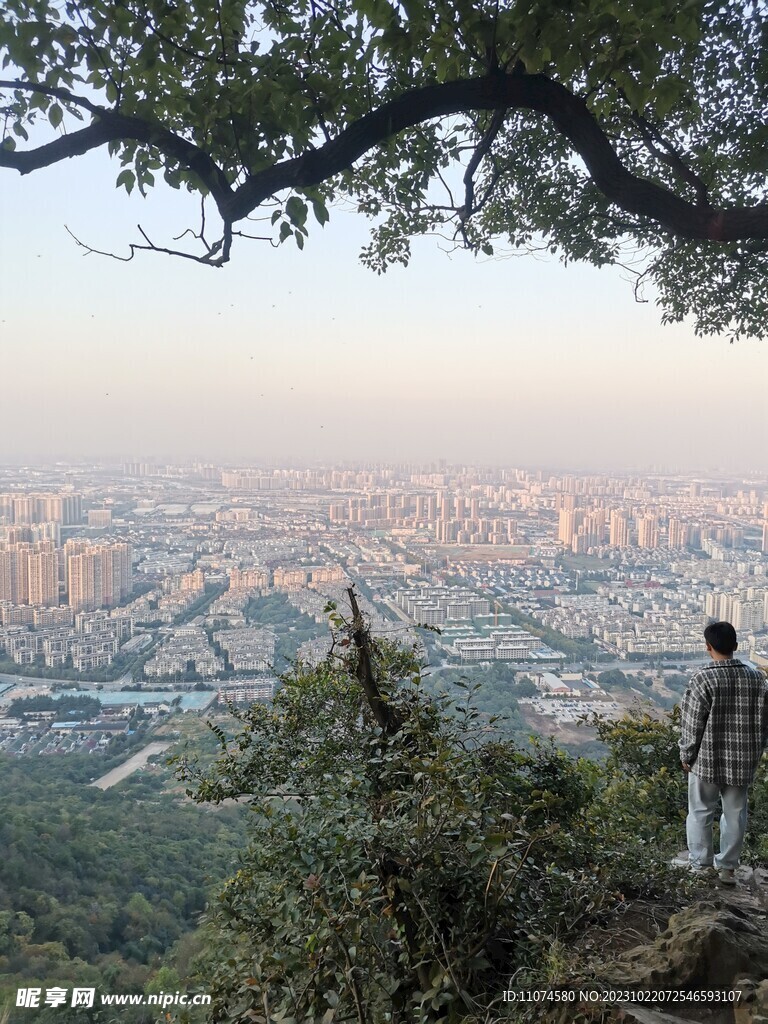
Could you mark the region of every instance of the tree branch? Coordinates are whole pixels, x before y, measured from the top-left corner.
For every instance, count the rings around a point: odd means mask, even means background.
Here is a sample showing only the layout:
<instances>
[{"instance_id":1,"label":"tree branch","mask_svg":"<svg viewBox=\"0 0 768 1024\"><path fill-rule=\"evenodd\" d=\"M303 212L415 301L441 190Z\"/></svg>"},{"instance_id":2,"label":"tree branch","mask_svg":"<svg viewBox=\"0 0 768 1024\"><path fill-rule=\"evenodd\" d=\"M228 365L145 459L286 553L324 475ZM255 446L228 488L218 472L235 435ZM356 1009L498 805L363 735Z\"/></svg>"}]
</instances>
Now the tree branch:
<instances>
[{"instance_id":1,"label":"tree branch","mask_svg":"<svg viewBox=\"0 0 768 1024\"><path fill-rule=\"evenodd\" d=\"M107 256L122 262L129 262L134 258L136 251L148 251L160 253L189 260L213 267L220 267L229 261L233 234L231 227L225 224L222 238L210 245L203 240L207 251L201 256L196 254L155 245L147 235L139 223L136 228L148 244L129 243L129 255L121 256L115 253L94 248L81 240L65 224L65 229L79 247L85 250L84 255L89 255L93 254Z\"/></svg>"},{"instance_id":2,"label":"tree branch","mask_svg":"<svg viewBox=\"0 0 768 1024\"><path fill-rule=\"evenodd\" d=\"M656 221L672 234L681 238L721 241L768 237L768 204L717 210L692 204L666 188L627 170L584 100L544 75L511 73L455 81L412 90L354 122L330 142L301 155L256 172L236 190L225 215L235 221L246 215L275 193L287 188L299 189L316 185L346 170L370 150L393 135L429 119L474 110L525 109L545 115L584 162L593 181L609 200L629 213Z\"/></svg>"},{"instance_id":3,"label":"tree branch","mask_svg":"<svg viewBox=\"0 0 768 1024\"><path fill-rule=\"evenodd\" d=\"M358 604L354 588L347 589L352 611L351 636L357 652L356 673L377 723L386 735L391 735L399 731L402 725L402 719L384 700L374 675L372 662L370 636Z\"/></svg>"},{"instance_id":4,"label":"tree branch","mask_svg":"<svg viewBox=\"0 0 768 1024\"><path fill-rule=\"evenodd\" d=\"M644 143L649 152L661 162L670 167L678 176L682 180L692 187L697 197L697 205L711 209L708 188L704 181L692 170L680 154L671 143L667 141L655 125L638 112L633 110L631 115L634 123L638 128Z\"/></svg>"},{"instance_id":5,"label":"tree branch","mask_svg":"<svg viewBox=\"0 0 768 1024\"><path fill-rule=\"evenodd\" d=\"M158 123L152 123L99 106L66 90L27 82L0 80L0 89L15 89L34 92L78 106L90 112L96 120L87 127L32 150L25 151L9 150L0 146L0 167L8 167L25 174L73 156L77 156L111 141L136 141L153 146L193 172L214 199L220 209L229 202L233 192L224 172L206 152L194 144L170 131Z\"/></svg>"},{"instance_id":6,"label":"tree branch","mask_svg":"<svg viewBox=\"0 0 768 1024\"><path fill-rule=\"evenodd\" d=\"M226 225L233 225L282 190L310 188L352 167L356 161L388 138L430 119L475 110L522 109L545 115L583 161L593 182L608 200L627 213L656 222L676 238L719 242L768 239L768 204L720 209L687 201L662 185L632 173L623 163L584 100L544 75L512 72L455 81L411 90L355 121L327 143L298 156L257 171L235 189L210 154L160 125L102 108L64 90L25 82L0 81L0 88L36 91L88 109L96 120L89 127L31 151L21 152L0 148L0 165L26 173L115 140L133 140L152 146L193 172L213 198Z\"/></svg>"},{"instance_id":7,"label":"tree branch","mask_svg":"<svg viewBox=\"0 0 768 1024\"><path fill-rule=\"evenodd\" d=\"M465 199L461 218L463 223L470 218L475 211L474 176L481 162L492 146L504 122L506 115L506 109L497 109L493 114L490 124L470 159L463 178L465 189Z\"/></svg>"}]
</instances>

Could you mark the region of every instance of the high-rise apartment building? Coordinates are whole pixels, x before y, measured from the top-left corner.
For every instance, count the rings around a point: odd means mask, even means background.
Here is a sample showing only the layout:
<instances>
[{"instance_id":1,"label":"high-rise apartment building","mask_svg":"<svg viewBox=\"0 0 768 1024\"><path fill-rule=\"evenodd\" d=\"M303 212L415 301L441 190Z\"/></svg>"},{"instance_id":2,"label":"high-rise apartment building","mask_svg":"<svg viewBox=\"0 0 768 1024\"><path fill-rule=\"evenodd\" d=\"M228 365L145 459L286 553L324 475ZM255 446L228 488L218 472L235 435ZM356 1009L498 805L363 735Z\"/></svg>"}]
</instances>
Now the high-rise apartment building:
<instances>
[{"instance_id":1,"label":"high-rise apartment building","mask_svg":"<svg viewBox=\"0 0 768 1024\"><path fill-rule=\"evenodd\" d=\"M570 545L574 530L574 516L572 511L561 508L559 512L558 521L558 539L562 544Z\"/></svg>"},{"instance_id":2,"label":"high-rise apartment building","mask_svg":"<svg viewBox=\"0 0 768 1024\"><path fill-rule=\"evenodd\" d=\"M31 545L25 544L14 544L9 546L4 550L0 550L0 601L6 601L16 605L27 604L29 595L28 552Z\"/></svg>"},{"instance_id":3,"label":"high-rise apartment building","mask_svg":"<svg viewBox=\"0 0 768 1024\"><path fill-rule=\"evenodd\" d=\"M709 618L720 621L732 621L733 605L738 598L731 594L719 592L711 592L706 595L705 602L705 613Z\"/></svg>"},{"instance_id":4,"label":"high-rise apartment building","mask_svg":"<svg viewBox=\"0 0 768 1024\"><path fill-rule=\"evenodd\" d=\"M627 547L629 543L629 523L627 515L623 510L612 510L610 517L610 525L609 542L611 546L622 547Z\"/></svg>"},{"instance_id":5,"label":"high-rise apartment building","mask_svg":"<svg viewBox=\"0 0 768 1024\"><path fill-rule=\"evenodd\" d=\"M49 607L59 605L59 581L58 577L59 555L52 542L41 542L52 546L47 550L40 550L30 553L28 557L28 604L33 605L39 605Z\"/></svg>"},{"instance_id":6,"label":"high-rise apartment building","mask_svg":"<svg viewBox=\"0 0 768 1024\"><path fill-rule=\"evenodd\" d=\"M643 516L637 520L638 544L639 548L654 549L658 547L659 536L658 523L656 517L652 516Z\"/></svg>"},{"instance_id":7,"label":"high-rise apartment building","mask_svg":"<svg viewBox=\"0 0 768 1024\"><path fill-rule=\"evenodd\" d=\"M112 511L109 509L90 509L87 514L87 523L90 528L98 528L102 529L111 527L112 523Z\"/></svg>"},{"instance_id":8,"label":"high-rise apartment building","mask_svg":"<svg viewBox=\"0 0 768 1024\"><path fill-rule=\"evenodd\" d=\"M676 518L670 517L668 523L668 547L673 548L682 548L686 546L688 542L688 531L687 524Z\"/></svg>"},{"instance_id":9,"label":"high-rise apartment building","mask_svg":"<svg viewBox=\"0 0 768 1024\"><path fill-rule=\"evenodd\" d=\"M763 601L757 600L746 600L737 598L732 601L730 619L735 629L755 631L762 629L764 624L763 609Z\"/></svg>"},{"instance_id":10,"label":"high-rise apartment building","mask_svg":"<svg viewBox=\"0 0 768 1024\"><path fill-rule=\"evenodd\" d=\"M562 508L559 513L558 534L558 539L564 544L571 548L573 540L584 520L584 512L580 510L574 509Z\"/></svg>"},{"instance_id":11,"label":"high-rise apartment building","mask_svg":"<svg viewBox=\"0 0 768 1024\"><path fill-rule=\"evenodd\" d=\"M583 525L588 547L602 544L605 536L606 518L606 514L605 509L601 508L594 509L585 516Z\"/></svg>"},{"instance_id":12,"label":"high-rise apartment building","mask_svg":"<svg viewBox=\"0 0 768 1024\"><path fill-rule=\"evenodd\" d=\"M29 529L30 538L32 542L43 541L53 541L56 547L60 547L61 541L61 524L56 521L33 524Z\"/></svg>"},{"instance_id":13,"label":"high-rise apartment building","mask_svg":"<svg viewBox=\"0 0 768 1024\"><path fill-rule=\"evenodd\" d=\"M21 526L28 526L35 522L35 499L29 496L24 495L20 496L14 496L12 500L12 520L14 525Z\"/></svg>"},{"instance_id":14,"label":"high-rise apartment building","mask_svg":"<svg viewBox=\"0 0 768 1024\"><path fill-rule=\"evenodd\" d=\"M59 589L58 582L58 554L54 540L44 540L33 543L28 542L10 543L0 546L0 601L6 601L16 605L39 605L52 606L58 604Z\"/></svg>"},{"instance_id":15,"label":"high-rise apartment building","mask_svg":"<svg viewBox=\"0 0 768 1024\"><path fill-rule=\"evenodd\" d=\"M82 520L82 496L71 492L32 494L0 494L0 523L19 526L31 526L38 523L55 522L65 526L79 524Z\"/></svg>"},{"instance_id":16,"label":"high-rise apartment building","mask_svg":"<svg viewBox=\"0 0 768 1024\"><path fill-rule=\"evenodd\" d=\"M101 606L96 597L97 591L101 596L101 561L97 560L93 550L85 550L80 553L69 555L67 559L67 582L68 604L75 612L83 610L93 610Z\"/></svg>"},{"instance_id":17,"label":"high-rise apartment building","mask_svg":"<svg viewBox=\"0 0 768 1024\"><path fill-rule=\"evenodd\" d=\"M269 586L270 580L269 573L266 569L252 568L241 570L235 566L231 571L229 579L229 588L234 591L245 590L266 590Z\"/></svg>"},{"instance_id":18,"label":"high-rise apartment building","mask_svg":"<svg viewBox=\"0 0 768 1024\"><path fill-rule=\"evenodd\" d=\"M89 551L92 545L91 541L84 538L73 538L66 541L63 548L60 570L60 576L66 591L69 592L69 573L70 557L79 554Z\"/></svg>"},{"instance_id":19,"label":"high-rise apartment building","mask_svg":"<svg viewBox=\"0 0 768 1024\"><path fill-rule=\"evenodd\" d=\"M125 543L86 545L75 552L67 555L67 582L68 604L75 611L90 611L105 607L113 607L130 594L132 587L132 545Z\"/></svg>"}]
</instances>

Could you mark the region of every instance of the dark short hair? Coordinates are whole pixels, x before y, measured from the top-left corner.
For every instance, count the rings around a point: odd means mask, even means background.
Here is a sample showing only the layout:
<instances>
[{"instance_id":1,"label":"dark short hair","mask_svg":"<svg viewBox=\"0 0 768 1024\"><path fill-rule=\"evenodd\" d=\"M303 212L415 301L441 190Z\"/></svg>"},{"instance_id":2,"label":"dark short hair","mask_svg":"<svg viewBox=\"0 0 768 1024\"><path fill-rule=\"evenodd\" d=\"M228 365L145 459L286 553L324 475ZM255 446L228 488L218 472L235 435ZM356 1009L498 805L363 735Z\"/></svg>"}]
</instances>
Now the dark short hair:
<instances>
[{"instance_id":1,"label":"dark short hair","mask_svg":"<svg viewBox=\"0 0 768 1024\"><path fill-rule=\"evenodd\" d=\"M706 626L704 633L704 637L707 643L717 652L723 655L731 655L736 650L738 645L736 632L732 624L724 621L713 622Z\"/></svg>"}]
</instances>

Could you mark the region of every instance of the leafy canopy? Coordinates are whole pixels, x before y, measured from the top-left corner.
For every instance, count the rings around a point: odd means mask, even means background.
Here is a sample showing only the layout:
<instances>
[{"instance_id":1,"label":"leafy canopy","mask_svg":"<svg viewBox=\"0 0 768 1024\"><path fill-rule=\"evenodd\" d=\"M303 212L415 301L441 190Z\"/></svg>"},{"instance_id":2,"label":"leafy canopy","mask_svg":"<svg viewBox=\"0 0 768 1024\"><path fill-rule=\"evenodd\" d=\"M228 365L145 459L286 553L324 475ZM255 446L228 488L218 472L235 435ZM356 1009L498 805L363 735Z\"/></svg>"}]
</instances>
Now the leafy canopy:
<instances>
[{"instance_id":1,"label":"leafy canopy","mask_svg":"<svg viewBox=\"0 0 768 1024\"><path fill-rule=\"evenodd\" d=\"M376 271L409 259L409 238L433 232L485 255L507 248L544 247L566 259L628 266L640 295L646 281L655 289L665 322L692 316L698 332L763 335L768 311L765 268L768 65L764 7L749 0L637 0L625 4L610 0L265 0L5 0L0 13L0 101L5 115L0 165L25 173L106 145L120 163L117 185L146 192L160 173L168 184L211 198L222 230L214 242L201 226L189 250L164 249L147 238L130 249L161 249L219 267L229 259L234 238L242 235L303 245L311 219L324 225L332 201L344 196L375 221L373 240L362 256Z\"/></svg>"}]
</instances>

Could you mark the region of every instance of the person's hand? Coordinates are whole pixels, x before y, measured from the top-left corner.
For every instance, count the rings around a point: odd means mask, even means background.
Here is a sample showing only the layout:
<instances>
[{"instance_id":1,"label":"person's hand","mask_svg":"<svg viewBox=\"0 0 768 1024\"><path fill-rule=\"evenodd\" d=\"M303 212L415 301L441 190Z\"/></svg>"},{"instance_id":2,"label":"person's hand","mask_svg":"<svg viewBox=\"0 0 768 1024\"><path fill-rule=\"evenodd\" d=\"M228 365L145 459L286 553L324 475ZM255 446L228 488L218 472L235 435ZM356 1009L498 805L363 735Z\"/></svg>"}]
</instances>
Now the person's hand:
<instances>
[{"instance_id":1,"label":"person's hand","mask_svg":"<svg viewBox=\"0 0 768 1024\"><path fill-rule=\"evenodd\" d=\"M684 772L687 774L691 772L691 766L688 764L682 761L681 766Z\"/></svg>"}]
</instances>

